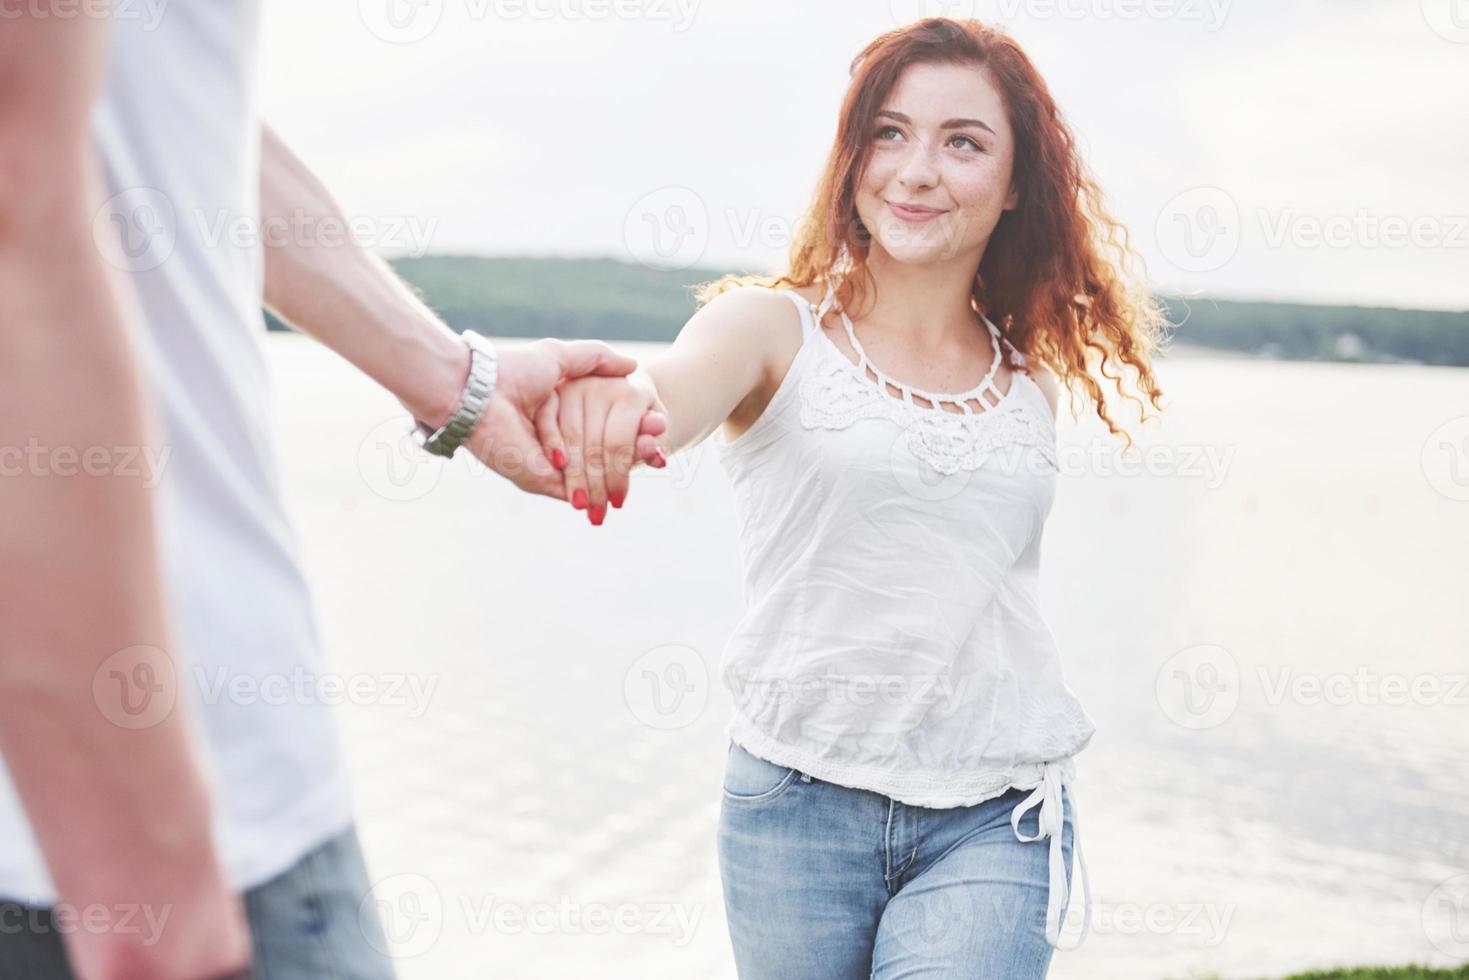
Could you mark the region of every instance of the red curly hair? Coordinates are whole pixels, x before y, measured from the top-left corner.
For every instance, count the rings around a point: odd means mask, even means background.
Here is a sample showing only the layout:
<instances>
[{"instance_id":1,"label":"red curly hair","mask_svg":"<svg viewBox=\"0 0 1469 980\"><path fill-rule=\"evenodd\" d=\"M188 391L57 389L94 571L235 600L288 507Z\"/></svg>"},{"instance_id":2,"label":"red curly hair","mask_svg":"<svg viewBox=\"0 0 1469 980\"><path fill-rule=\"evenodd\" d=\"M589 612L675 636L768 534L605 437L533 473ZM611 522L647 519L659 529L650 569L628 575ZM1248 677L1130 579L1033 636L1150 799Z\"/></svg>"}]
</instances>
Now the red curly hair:
<instances>
[{"instance_id":1,"label":"red curly hair","mask_svg":"<svg viewBox=\"0 0 1469 980\"><path fill-rule=\"evenodd\" d=\"M727 276L700 289L701 302L739 284L804 287L830 279L844 308L858 309L876 286L866 265L871 239L856 212L855 198L868 158L875 118L906 67L924 62L984 67L1002 98L1015 139L1014 176L1019 204L1001 216L975 275L973 308L991 319L1026 358L1050 368L1075 397L1079 386L1113 434L1122 434L1130 448L1133 440L1115 424L1092 368L1124 394L1122 367L1131 368L1138 388L1159 411L1161 394L1150 359L1166 342L1166 318L1146 288L1141 259L1129 245L1127 230L1107 213L1099 186L1081 158L1071 132L1040 74L1018 44L1006 33L979 21L930 18L878 36L854 60L835 139L810 207L792 242L787 272L775 277ZM1147 406L1131 394L1145 419Z\"/></svg>"}]
</instances>

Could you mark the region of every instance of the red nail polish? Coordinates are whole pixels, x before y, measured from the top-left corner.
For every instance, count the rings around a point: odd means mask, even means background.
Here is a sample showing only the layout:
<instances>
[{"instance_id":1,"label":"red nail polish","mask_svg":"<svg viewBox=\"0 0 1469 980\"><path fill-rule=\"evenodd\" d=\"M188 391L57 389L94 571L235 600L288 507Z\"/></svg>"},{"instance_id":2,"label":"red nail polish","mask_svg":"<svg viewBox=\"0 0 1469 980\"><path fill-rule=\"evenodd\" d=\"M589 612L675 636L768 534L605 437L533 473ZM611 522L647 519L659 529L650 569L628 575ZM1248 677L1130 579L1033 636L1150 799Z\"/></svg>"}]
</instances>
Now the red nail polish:
<instances>
[{"instance_id":1,"label":"red nail polish","mask_svg":"<svg viewBox=\"0 0 1469 980\"><path fill-rule=\"evenodd\" d=\"M622 494L609 494L609 500L614 508L622 508L626 496Z\"/></svg>"},{"instance_id":2,"label":"red nail polish","mask_svg":"<svg viewBox=\"0 0 1469 980\"><path fill-rule=\"evenodd\" d=\"M552 450L551 458L554 466L558 469L564 469L567 461L564 451L560 447Z\"/></svg>"},{"instance_id":3,"label":"red nail polish","mask_svg":"<svg viewBox=\"0 0 1469 980\"><path fill-rule=\"evenodd\" d=\"M605 507L599 505L594 507L590 508L589 512L591 523L595 526L601 526L605 517Z\"/></svg>"},{"instance_id":4,"label":"red nail polish","mask_svg":"<svg viewBox=\"0 0 1469 980\"><path fill-rule=\"evenodd\" d=\"M588 504L588 496L584 489L579 488L574 491L572 499L573 507L579 510L587 508Z\"/></svg>"}]
</instances>

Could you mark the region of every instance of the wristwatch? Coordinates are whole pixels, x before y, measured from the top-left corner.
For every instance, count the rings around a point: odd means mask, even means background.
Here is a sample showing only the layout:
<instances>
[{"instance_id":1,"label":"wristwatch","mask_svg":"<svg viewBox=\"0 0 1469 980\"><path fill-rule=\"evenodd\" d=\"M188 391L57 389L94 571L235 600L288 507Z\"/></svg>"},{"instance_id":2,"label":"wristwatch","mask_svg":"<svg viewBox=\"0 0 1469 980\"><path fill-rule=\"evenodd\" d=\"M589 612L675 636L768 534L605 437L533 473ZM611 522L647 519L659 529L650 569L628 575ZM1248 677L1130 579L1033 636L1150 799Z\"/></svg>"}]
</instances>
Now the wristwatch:
<instances>
[{"instance_id":1,"label":"wristwatch","mask_svg":"<svg viewBox=\"0 0 1469 980\"><path fill-rule=\"evenodd\" d=\"M497 381L497 356L495 348L489 339L471 330L464 330L461 335L470 350L471 357L469 373L456 410L446 423L436 431L423 422L418 422L415 434L422 448L429 453L451 458L460 445L467 439L486 410Z\"/></svg>"}]
</instances>

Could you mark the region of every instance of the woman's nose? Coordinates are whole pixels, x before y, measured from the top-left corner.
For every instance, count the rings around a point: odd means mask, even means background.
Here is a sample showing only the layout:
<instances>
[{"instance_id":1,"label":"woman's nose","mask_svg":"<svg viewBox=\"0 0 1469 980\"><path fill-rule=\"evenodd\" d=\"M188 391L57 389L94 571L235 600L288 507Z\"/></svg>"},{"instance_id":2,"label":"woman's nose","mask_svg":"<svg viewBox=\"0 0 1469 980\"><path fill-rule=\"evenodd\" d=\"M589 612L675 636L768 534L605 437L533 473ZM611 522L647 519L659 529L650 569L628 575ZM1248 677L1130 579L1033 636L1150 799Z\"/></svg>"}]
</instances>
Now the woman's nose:
<instances>
[{"instance_id":1,"label":"woman's nose","mask_svg":"<svg viewBox=\"0 0 1469 980\"><path fill-rule=\"evenodd\" d=\"M899 168L898 175L900 181L906 186L930 186L938 180L938 170L927 143L915 141L911 145Z\"/></svg>"}]
</instances>

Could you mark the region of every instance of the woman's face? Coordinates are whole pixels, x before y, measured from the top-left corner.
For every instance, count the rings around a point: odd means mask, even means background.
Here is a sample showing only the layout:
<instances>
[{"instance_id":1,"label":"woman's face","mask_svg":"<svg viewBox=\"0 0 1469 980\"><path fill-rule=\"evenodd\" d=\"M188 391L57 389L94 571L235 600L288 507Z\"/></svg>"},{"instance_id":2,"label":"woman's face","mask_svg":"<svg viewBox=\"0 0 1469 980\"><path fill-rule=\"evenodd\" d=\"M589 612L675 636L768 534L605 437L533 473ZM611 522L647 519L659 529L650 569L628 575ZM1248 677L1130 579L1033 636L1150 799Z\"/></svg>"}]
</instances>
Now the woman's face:
<instances>
[{"instance_id":1,"label":"woman's face","mask_svg":"<svg viewBox=\"0 0 1469 980\"><path fill-rule=\"evenodd\" d=\"M1003 211L1015 208L1017 198L1012 186L1013 140L1001 97L982 66L919 63L905 69L875 119L868 140L867 163L856 193L856 211L877 245L897 261L908 263L950 262L963 257L977 267L990 236Z\"/></svg>"}]
</instances>

